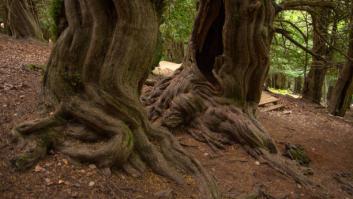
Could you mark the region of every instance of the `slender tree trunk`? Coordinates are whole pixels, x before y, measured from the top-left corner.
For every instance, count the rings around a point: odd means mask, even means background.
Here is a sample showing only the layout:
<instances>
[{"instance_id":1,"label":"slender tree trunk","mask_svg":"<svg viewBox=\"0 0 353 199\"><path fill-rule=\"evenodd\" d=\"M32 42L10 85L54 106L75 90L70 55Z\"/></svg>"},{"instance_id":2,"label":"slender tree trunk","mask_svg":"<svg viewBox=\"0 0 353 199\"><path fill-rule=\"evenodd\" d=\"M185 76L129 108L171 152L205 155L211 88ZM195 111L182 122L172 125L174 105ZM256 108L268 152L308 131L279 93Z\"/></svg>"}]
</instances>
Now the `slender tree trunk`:
<instances>
[{"instance_id":1,"label":"slender tree trunk","mask_svg":"<svg viewBox=\"0 0 353 199\"><path fill-rule=\"evenodd\" d=\"M300 75L299 77L296 77L294 81L295 81L294 88L294 93L298 93L298 94L302 93L302 85L303 79Z\"/></svg>"},{"instance_id":2,"label":"slender tree trunk","mask_svg":"<svg viewBox=\"0 0 353 199\"><path fill-rule=\"evenodd\" d=\"M313 34L313 47L312 51L318 55L325 58L329 58L330 54L330 50L325 40L329 41L329 35L328 31L330 22L330 17L331 11L326 8L317 8L315 13L312 14L313 26L314 31ZM324 83L327 70L326 65L322 61L315 57L311 58L313 59L309 73L304 83L303 94L303 98L315 103L320 104L322 96L322 88Z\"/></svg>"},{"instance_id":3,"label":"slender tree trunk","mask_svg":"<svg viewBox=\"0 0 353 199\"><path fill-rule=\"evenodd\" d=\"M350 59L347 59L346 65L344 67L341 71L338 79L334 89L332 92L329 103L329 108L328 106L329 111L332 115L341 116L343 117L349 108L352 101L353 89L353 34L353 1L351 11L349 40L348 55Z\"/></svg>"},{"instance_id":4,"label":"slender tree trunk","mask_svg":"<svg viewBox=\"0 0 353 199\"><path fill-rule=\"evenodd\" d=\"M163 42L164 49L167 60L172 62L181 63L184 57L184 43L182 42L177 42L172 39L167 39L167 40Z\"/></svg>"},{"instance_id":5,"label":"slender tree trunk","mask_svg":"<svg viewBox=\"0 0 353 199\"><path fill-rule=\"evenodd\" d=\"M53 107L55 111L49 116L41 120L23 124L14 129L14 133L30 142L32 137L37 145L12 161L17 168L28 168L45 155L51 147L77 160L94 163L100 167L107 167L118 166L130 173L143 172L147 165L157 173L182 183L184 179L180 172L196 176L202 186L202 190L205 198L218 198L217 192L213 182L197 161L185 152L174 137L168 132L150 125L139 98L142 86L150 71L158 41L159 22L161 1L131 0L64 0L66 26L60 34L50 59L44 80L44 96L49 107Z\"/></svg>"},{"instance_id":6,"label":"slender tree trunk","mask_svg":"<svg viewBox=\"0 0 353 199\"><path fill-rule=\"evenodd\" d=\"M43 34L41 28L40 28L38 19L34 4L32 0L6 0L6 2L8 13L8 24L12 35L16 38L30 38L28 37L39 39L43 39Z\"/></svg>"}]
</instances>

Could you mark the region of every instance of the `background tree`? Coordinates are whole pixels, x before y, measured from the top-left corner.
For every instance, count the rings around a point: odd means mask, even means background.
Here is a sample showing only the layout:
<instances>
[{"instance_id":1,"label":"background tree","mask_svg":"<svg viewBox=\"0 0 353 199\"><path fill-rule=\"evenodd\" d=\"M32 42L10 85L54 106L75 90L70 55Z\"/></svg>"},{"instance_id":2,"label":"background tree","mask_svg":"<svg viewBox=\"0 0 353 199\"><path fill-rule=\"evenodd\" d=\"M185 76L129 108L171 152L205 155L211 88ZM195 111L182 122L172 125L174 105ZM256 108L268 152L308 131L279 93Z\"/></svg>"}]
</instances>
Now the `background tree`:
<instances>
[{"instance_id":1,"label":"background tree","mask_svg":"<svg viewBox=\"0 0 353 199\"><path fill-rule=\"evenodd\" d=\"M338 79L335 87L331 96L329 106L329 112L334 115L340 116L344 116L347 110L352 102L353 88L353 2L351 2L350 24L349 27L349 43L347 55L348 57L345 65L341 71L340 75Z\"/></svg>"},{"instance_id":2,"label":"background tree","mask_svg":"<svg viewBox=\"0 0 353 199\"><path fill-rule=\"evenodd\" d=\"M312 51L316 54L325 59L326 62L328 62L332 55L332 50L326 42L330 40L329 27L332 20L332 10L325 8L317 8L311 13L313 28L313 46ZM325 63L323 59L313 56L311 66L303 88L303 98L311 101L320 105L322 96L322 90L326 74L328 67Z\"/></svg>"},{"instance_id":3,"label":"background tree","mask_svg":"<svg viewBox=\"0 0 353 199\"><path fill-rule=\"evenodd\" d=\"M30 0L6 0L7 10L8 17L7 17L9 28L11 32L11 35L17 38L28 38L30 37L38 39L43 39L43 34L41 28L40 28L38 19L37 12L34 1Z\"/></svg>"},{"instance_id":4,"label":"background tree","mask_svg":"<svg viewBox=\"0 0 353 199\"><path fill-rule=\"evenodd\" d=\"M269 87L276 87L278 84L275 77L279 74L285 75L286 77L281 88L287 90L270 90L279 93L290 93L296 90L296 93L301 93L297 91L304 79L305 84L303 97L320 104L320 102L325 105L333 87L337 79L337 75L347 57L344 51L347 47L348 34L347 29L349 11L346 9L350 7L348 1L288 1L281 2L282 10L286 12L280 12L275 22L276 33L281 33L275 35L272 47L271 65ZM319 12L328 12L330 15L325 15ZM308 67L308 63L311 63L311 68ZM313 23L318 21L321 23Z\"/></svg>"},{"instance_id":5,"label":"background tree","mask_svg":"<svg viewBox=\"0 0 353 199\"><path fill-rule=\"evenodd\" d=\"M30 167L43 157L49 149L55 149L79 161L93 163L102 168L109 168L115 166L121 167L129 173L142 173L147 166L157 173L182 183L184 179L180 172L196 176L202 186L202 190L206 198L218 198L216 188L210 177L203 170L199 163L187 154L172 135L166 131L152 126L149 122L139 99L142 86L150 71L154 53L158 45L159 20L163 2L152 0L92 0L88 1L80 0L65 0L60 8L64 9L64 13L58 16L65 26L57 32L59 37L51 55L44 79L44 96L47 106L53 109L52 114L40 120L22 124L14 129L14 134L18 135L19 139L25 138L24 143L29 143L25 152L13 160L13 164L19 169L25 169Z\"/></svg>"},{"instance_id":6,"label":"background tree","mask_svg":"<svg viewBox=\"0 0 353 199\"><path fill-rule=\"evenodd\" d=\"M187 45L192 29L192 25L195 18L196 12L196 0L169 0L165 1L166 5L163 14L161 27L162 47L162 59L168 61L176 62L177 63L181 63L184 57L185 48Z\"/></svg>"},{"instance_id":7,"label":"background tree","mask_svg":"<svg viewBox=\"0 0 353 199\"><path fill-rule=\"evenodd\" d=\"M267 83L270 88L291 90L297 94L301 94L303 82L308 64L310 60L310 57L306 51L298 47L290 40L282 34L275 34L271 47L271 66ZM285 30L291 38L307 48L309 48L311 40L311 32L309 18L305 11L287 11L285 12L280 12L276 18L274 25L277 29Z\"/></svg>"}]
</instances>

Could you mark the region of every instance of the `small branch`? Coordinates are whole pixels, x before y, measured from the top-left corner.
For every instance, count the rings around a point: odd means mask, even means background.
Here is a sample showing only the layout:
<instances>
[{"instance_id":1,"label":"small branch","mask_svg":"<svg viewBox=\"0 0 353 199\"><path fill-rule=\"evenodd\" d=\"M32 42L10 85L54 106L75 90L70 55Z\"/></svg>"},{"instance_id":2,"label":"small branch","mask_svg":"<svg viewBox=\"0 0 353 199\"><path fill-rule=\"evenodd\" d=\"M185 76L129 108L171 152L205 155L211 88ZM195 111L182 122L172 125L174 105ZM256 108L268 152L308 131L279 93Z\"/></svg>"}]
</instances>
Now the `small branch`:
<instances>
[{"instance_id":1,"label":"small branch","mask_svg":"<svg viewBox=\"0 0 353 199\"><path fill-rule=\"evenodd\" d=\"M286 20L276 20L276 22L278 22L282 24L282 23L286 23L288 24L298 31L302 36L307 43L308 39L308 38L300 28L296 26L293 22Z\"/></svg>"},{"instance_id":2,"label":"small branch","mask_svg":"<svg viewBox=\"0 0 353 199\"><path fill-rule=\"evenodd\" d=\"M320 38L322 40L331 48L337 52L341 55L345 57L348 60L352 62L353 62L353 59L350 57L345 53L330 42L318 31L314 29L315 33L317 33L317 34Z\"/></svg>"},{"instance_id":3,"label":"small branch","mask_svg":"<svg viewBox=\"0 0 353 199\"><path fill-rule=\"evenodd\" d=\"M290 41L295 45L297 46L306 52L310 54L316 58L326 63L327 61L326 59L312 51L301 44L290 36L290 32L287 31L282 29L276 28L275 27L275 32L280 34L282 35Z\"/></svg>"}]
</instances>

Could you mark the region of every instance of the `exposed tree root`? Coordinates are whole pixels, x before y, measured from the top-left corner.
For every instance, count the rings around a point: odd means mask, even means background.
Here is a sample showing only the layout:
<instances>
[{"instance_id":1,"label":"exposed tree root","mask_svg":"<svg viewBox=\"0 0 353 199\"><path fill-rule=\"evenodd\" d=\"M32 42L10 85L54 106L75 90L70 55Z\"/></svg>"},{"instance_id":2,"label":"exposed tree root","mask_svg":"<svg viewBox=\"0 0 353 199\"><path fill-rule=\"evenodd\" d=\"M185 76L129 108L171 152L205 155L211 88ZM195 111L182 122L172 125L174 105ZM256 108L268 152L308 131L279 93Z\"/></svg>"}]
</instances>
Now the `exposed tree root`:
<instances>
[{"instance_id":1,"label":"exposed tree root","mask_svg":"<svg viewBox=\"0 0 353 199\"><path fill-rule=\"evenodd\" d=\"M310 181L298 171L294 163L286 163L279 153L274 141L254 116L261 97L262 87L269 69L269 51L273 34L272 26L275 15L274 1L263 0L259 1L222 1L218 0L206 1L200 0L199 11L194 26L187 53L182 66L172 77L165 78L154 85L153 89L147 92L141 99L147 109L149 120L156 124L167 128L174 133L188 133L197 140L206 143L215 151L221 149L230 144L239 144L253 157L265 163L284 174L291 177L300 184L311 186Z\"/></svg>"},{"instance_id":2,"label":"exposed tree root","mask_svg":"<svg viewBox=\"0 0 353 199\"><path fill-rule=\"evenodd\" d=\"M256 119L251 111L243 110L239 109L235 103L219 96L215 91L212 85L200 76L197 81L194 75L185 75L192 73L186 69L183 71L177 71L173 77L164 79L155 86L153 90L146 94L142 99L148 111L150 120L158 124L167 128L174 133L181 132L186 132L192 136L198 141L206 143L215 151L222 149L227 145L232 144L239 144L253 157L265 163L287 176L291 177L298 183L308 186L312 184L300 171L295 162L286 161L279 153L274 142L261 124Z\"/></svg>"},{"instance_id":3,"label":"exposed tree root","mask_svg":"<svg viewBox=\"0 0 353 199\"><path fill-rule=\"evenodd\" d=\"M144 172L148 166L155 172L172 180L180 184L184 183L183 173L189 175L195 176L202 185L202 192L205 198L218 198L216 186L213 181L212 177L207 174L199 163L194 158L187 154L177 141L175 137L165 130L153 127L148 124L147 119L143 120L142 113L135 117L136 126L129 120L129 125L124 121L112 116L109 112L101 108L100 103L110 103L108 96L104 101L99 101L95 102L81 97L75 97L69 104L63 104L55 114L44 119L22 124L12 131L20 141L26 143L25 152L11 161L18 170L28 169L34 165L41 159L45 157L48 151L52 149L59 151L73 159L82 162L93 163L102 168L120 167L133 176L137 176Z\"/></svg>"}]
</instances>

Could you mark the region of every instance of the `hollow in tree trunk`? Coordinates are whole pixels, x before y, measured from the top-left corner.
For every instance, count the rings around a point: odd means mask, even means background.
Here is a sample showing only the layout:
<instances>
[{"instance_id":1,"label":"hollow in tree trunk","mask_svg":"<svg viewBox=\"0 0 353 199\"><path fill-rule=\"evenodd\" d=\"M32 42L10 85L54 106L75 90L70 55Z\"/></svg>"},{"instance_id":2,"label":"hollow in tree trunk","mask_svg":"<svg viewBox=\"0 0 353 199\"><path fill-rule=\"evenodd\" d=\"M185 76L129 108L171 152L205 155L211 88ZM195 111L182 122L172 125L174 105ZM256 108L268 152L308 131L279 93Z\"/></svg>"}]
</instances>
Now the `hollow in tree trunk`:
<instances>
[{"instance_id":1,"label":"hollow in tree trunk","mask_svg":"<svg viewBox=\"0 0 353 199\"><path fill-rule=\"evenodd\" d=\"M225 147L225 145L237 143L243 146L246 151L256 158L267 158L272 165L294 177L301 182L306 181L289 168L284 168L284 164L273 161L268 157L276 156L277 150L275 143L261 124L257 121L255 114L261 95L265 79L269 69L269 51L273 32L272 23L275 16L275 8L271 0L252 1L248 0L239 1L229 0L200 0L199 9L190 42L188 51L181 68L171 77L166 78L156 84L152 90L144 95L142 99L148 111L150 121L163 126L175 133L187 132L199 141L208 143L210 147L216 151Z\"/></svg>"},{"instance_id":2,"label":"hollow in tree trunk","mask_svg":"<svg viewBox=\"0 0 353 199\"><path fill-rule=\"evenodd\" d=\"M88 0L64 0L65 15L63 19L58 21L65 21L66 27L62 28L55 47L51 55L44 80L44 98L48 106L55 110L46 118L19 125L13 131L21 143L25 143L25 152L13 160L13 164L19 169L25 169L30 167L40 159L44 157L49 149L57 150L78 161L93 163L100 167L107 168L118 166L130 173L142 173L147 166L157 173L181 183L183 182L183 177L180 172L196 176L202 186L205 198L218 198L217 191L210 176L204 172L200 164L184 151L174 136L165 130L151 126L139 100L142 85L149 73L158 41L159 17L161 1L129 0Z\"/></svg>"},{"instance_id":3,"label":"hollow in tree trunk","mask_svg":"<svg viewBox=\"0 0 353 199\"><path fill-rule=\"evenodd\" d=\"M149 111L149 118L153 121L160 120L161 124L173 130L181 129L186 126L189 132L200 140L210 142L215 146L221 146L225 143L237 141L253 149L263 148L273 152L277 150L272 140L257 121L254 116L260 98L263 85L269 66L269 48L271 41L271 27L275 11L271 1L258 1L254 3L247 1L238 2L229 0L204 1L200 1L198 16L195 23L189 48L183 64L182 68L171 77L159 82L152 91L142 98Z\"/></svg>"},{"instance_id":4,"label":"hollow in tree trunk","mask_svg":"<svg viewBox=\"0 0 353 199\"><path fill-rule=\"evenodd\" d=\"M30 38L43 39L43 34L41 29L39 25L37 14L33 0L6 0L7 9L8 11L8 15L7 19L11 34L16 38Z\"/></svg>"},{"instance_id":5,"label":"hollow in tree trunk","mask_svg":"<svg viewBox=\"0 0 353 199\"><path fill-rule=\"evenodd\" d=\"M349 58L346 63L342 70L340 71L340 75L334 88L331 95L329 103L329 108L328 106L329 111L332 115L341 116L343 117L349 108L352 101L353 89L353 33L353 1L352 3L350 25L350 27L348 52L347 54Z\"/></svg>"},{"instance_id":6,"label":"hollow in tree trunk","mask_svg":"<svg viewBox=\"0 0 353 199\"><path fill-rule=\"evenodd\" d=\"M315 13L312 14L313 26L314 31L313 34L313 47L312 51L318 55L324 58L329 59L331 55L331 51L326 43L329 39L329 30L331 10L326 8L317 8ZM313 57L313 59L309 73L304 83L303 92L303 98L315 103L320 104L322 96L322 89L324 84L325 78L327 71L327 67L324 62L316 57Z\"/></svg>"}]
</instances>

